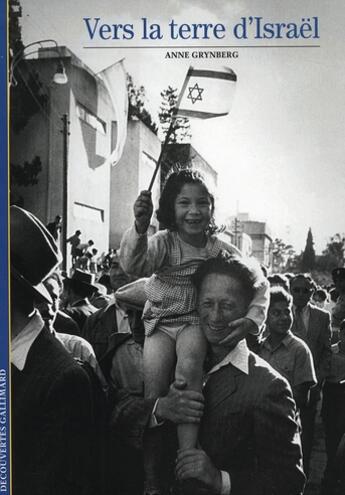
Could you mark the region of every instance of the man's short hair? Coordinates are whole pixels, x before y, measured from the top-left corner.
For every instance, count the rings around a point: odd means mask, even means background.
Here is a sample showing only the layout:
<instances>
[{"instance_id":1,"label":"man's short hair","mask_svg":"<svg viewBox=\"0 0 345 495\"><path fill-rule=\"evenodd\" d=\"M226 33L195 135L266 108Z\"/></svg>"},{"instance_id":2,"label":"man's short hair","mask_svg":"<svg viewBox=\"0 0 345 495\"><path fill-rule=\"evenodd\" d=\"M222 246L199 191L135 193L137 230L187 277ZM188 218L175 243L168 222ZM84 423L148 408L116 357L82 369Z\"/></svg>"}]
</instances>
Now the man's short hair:
<instances>
[{"instance_id":1,"label":"man's short hair","mask_svg":"<svg viewBox=\"0 0 345 495\"><path fill-rule=\"evenodd\" d=\"M316 286L315 283L312 278L309 274L301 273L300 273L296 275L290 280L290 289L296 280L304 280L308 284L308 288L315 290Z\"/></svg>"},{"instance_id":2,"label":"man's short hair","mask_svg":"<svg viewBox=\"0 0 345 495\"><path fill-rule=\"evenodd\" d=\"M270 288L270 308L274 303L285 302L290 305L292 305L293 300L291 295L282 287L278 286L277 286Z\"/></svg>"},{"instance_id":3,"label":"man's short hair","mask_svg":"<svg viewBox=\"0 0 345 495\"><path fill-rule=\"evenodd\" d=\"M244 259L230 254L224 251L220 253L217 257L210 258L202 263L191 278L193 283L198 293L206 276L210 274L218 274L231 276L240 283L249 302L253 299L256 289L258 283L264 278L259 264L253 259Z\"/></svg>"},{"instance_id":4,"label":"man's short hair","mask_svg":"<svg viewBox=\"0 0 345 495\"><path fill-rule=\"evenodd\" d=\"M319 288L315 290L314 295L314 299L316 295L317 296L319 297L321 301L326 301L328 297L327 291L325 289Z\"/></svg>"},{"instance_id":5,"label":"man's short hair","mask_svg":"<svg viewBox=\"0 0 345 495\"><path fill-rule=\"evenodd\" d=\"M285 275L279 274L276 274L268 276L268 280L271 286L276 285L278 285L282 287L287 291L289 291L289 280Z\"/></svg>"}]
</instances>

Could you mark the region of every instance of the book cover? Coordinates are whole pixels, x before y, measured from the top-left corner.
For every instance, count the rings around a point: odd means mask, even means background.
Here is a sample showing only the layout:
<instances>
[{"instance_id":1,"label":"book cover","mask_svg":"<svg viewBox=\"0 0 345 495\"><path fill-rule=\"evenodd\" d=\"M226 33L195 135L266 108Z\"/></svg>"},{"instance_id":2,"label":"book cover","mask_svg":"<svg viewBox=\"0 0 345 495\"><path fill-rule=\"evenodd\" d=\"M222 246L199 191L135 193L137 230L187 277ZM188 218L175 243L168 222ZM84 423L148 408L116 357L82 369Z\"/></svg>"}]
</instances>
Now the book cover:
<instances>
[{"instance_id":1,"label":"book cover","mask_svg":"<svg viewBox=\"0 0 345 495\"><path fill-rule=\"evenodd\" d=\"M268 273L310 271L320 287L332 284L331 269L344 265L345 226L342 214L345 206L344 131L344 33L342 23L345 5L337 0L328 5L321 1L235 1L147 2L108 0L98 3L88 0L80 1L11 0L2 8L1 29L2 162L1 171L1 284L0 443L0 493L10 493L9 322L8 205L16 205L33 213L46 226L56 224L56 238L63 256L61 269L69 277L74 261L69 239L79 230L82 245L92 240L94 270L100 278L99 268L111 250L118 251L123 234L133 221L133 203L141 190L152 189L153 209L157 209L162 186L171 168L193 166L203 173L215 195L216 221L225 227L221 237L236 246L244 256L255 256ZM307 493L311 495L319 490L325 461L324 453L315 458ZM149 235L159 231L159 221L153 215L149 228ZM80 267L90 269L90 261ZM311 260L306 254L311 246ZM8 124L5 108L8 103Z\"/></svg>"}]
</instances>

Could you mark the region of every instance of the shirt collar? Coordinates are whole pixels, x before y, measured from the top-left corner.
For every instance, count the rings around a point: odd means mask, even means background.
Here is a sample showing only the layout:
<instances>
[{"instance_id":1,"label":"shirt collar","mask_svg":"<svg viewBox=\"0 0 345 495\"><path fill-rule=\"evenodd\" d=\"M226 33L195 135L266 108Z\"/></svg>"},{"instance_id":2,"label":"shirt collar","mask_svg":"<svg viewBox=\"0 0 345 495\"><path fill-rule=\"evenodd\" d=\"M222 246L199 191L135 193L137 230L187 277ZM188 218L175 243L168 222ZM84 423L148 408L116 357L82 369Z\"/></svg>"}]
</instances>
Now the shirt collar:
<instances>
[{"instance_id":1,"label":"shirt collar","mask_svg":"<svg viewBox=\"0 0 345 495\"><path fill-rule=\"evenodd\" d=\"M213 374L221 368L230 364L231 364L238 369L244 373L248 375L249 373L249 362L248 364L249 356L249 350L245 340L241 340L236 346L236 347L229 352L222 361L214 366L208 373L208 375Z\"/></svg>"},{"instance_id":2,"label":"shirt collar","mask_svg":"<svg viewBox=\"0 0 345 495\"><path fill-rule=\"evenodd\" d=\"M268 350L273 351L279 348L281 345L288 346L292 339L292 332L289 330L286 335L283 339L278 345L273 348L270 342L268 337L266 337L263 341L263 347L267 348Z\"/></svg>"},{"instance_id":3,"label":"shirt collar","mask_svg":"<svg viewBox=\"0 0 345 495\"><path fill-rule=\"evenodd\" d=\"M17 369L21 371L24 369L29 351L33 343L42 330L44 326L44 322L38 310L35 310L33 315L27 324L23 329L11 342L11 362Z\"/></svg>"},{"instance_id":4,"label":"shirt collar","mask_svg":"<svg viewBox=\"0 0 345 495\"><path fill-rule=\"evenodd\" d=\"M302 308L301 313L301 315L307 315L305 314L309 313L310 306L310 302L309 302ZM296 311L297 309L295 305L293 305L293 313L296 314Z\"/></svg>"}]
</instances>

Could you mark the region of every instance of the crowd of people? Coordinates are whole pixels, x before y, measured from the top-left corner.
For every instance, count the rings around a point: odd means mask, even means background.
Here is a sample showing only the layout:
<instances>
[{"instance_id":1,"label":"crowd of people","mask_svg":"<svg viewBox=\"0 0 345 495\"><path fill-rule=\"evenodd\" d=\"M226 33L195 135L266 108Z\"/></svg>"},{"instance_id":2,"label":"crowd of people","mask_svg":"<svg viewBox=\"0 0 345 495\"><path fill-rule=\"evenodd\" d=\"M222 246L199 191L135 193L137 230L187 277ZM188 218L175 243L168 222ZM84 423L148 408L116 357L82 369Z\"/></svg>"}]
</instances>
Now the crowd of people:
<instances>
[{"instance_id":1,"label":"crowd of people","mask_svg":"<svg viewBox=\"0 0 345 495\"><path fill-rule=\"evenodd\" d=\"M97 263L93 240L82 245L80 229L69 238L73 267L70 274L60 272L61 254L57 243L61 222L59 215L47 228L31 213L14 205L11 209L11 332L13 495L144 495L192 494L247 495L302 495L309 477L316 417L321 411L326 443L327 460L320 495L344 495L345 486L345 267L332 270L333 286L318 288L309 274L276 274L268 276L255 260L242 258L238 249L218 239L214 216L214 199L200 173L185 169L169 176L160 199L157 217L165 229L148 238L147 232L153 212L150 192L142 191L134 205L134 223L124 235L119 251L112 250Z\"/></svg>"}]
</instances>

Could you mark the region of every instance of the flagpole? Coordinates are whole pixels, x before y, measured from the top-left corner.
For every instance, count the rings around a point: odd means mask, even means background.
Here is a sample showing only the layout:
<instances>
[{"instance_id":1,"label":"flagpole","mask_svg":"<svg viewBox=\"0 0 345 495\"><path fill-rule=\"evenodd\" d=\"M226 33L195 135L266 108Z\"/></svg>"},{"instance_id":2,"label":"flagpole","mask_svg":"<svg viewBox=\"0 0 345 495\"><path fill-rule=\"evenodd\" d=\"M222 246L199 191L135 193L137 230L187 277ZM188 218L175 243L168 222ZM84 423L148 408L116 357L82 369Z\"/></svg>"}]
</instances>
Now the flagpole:
<instances>
[{"instance_id":1,"label":"flagpole","mask_svg":"<svg viewBox=\"0 0 345 495\"><path fill-rule=\"evenodd\" d=\"M166 134L164 142L161 148L161 150L154 172L149 185L148 191L151 191L157 175L160 167L163 156L168 144L171 133L172 133L174 124L176 120L180 104L184 93L189 81L191 73L194 67L190 66L181 89L177 103L176 108L174 109L170 125Z\"/></svg>"}]
</instances>

